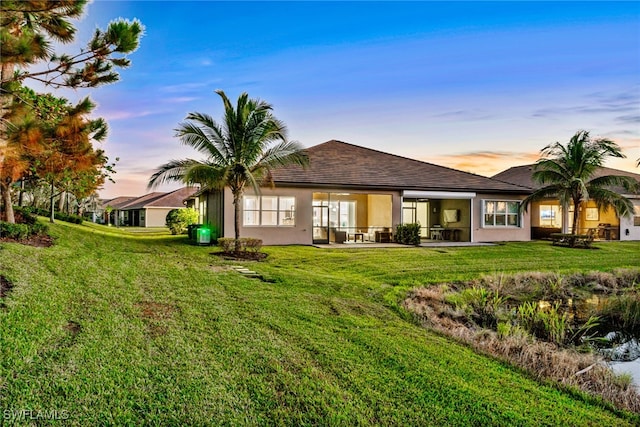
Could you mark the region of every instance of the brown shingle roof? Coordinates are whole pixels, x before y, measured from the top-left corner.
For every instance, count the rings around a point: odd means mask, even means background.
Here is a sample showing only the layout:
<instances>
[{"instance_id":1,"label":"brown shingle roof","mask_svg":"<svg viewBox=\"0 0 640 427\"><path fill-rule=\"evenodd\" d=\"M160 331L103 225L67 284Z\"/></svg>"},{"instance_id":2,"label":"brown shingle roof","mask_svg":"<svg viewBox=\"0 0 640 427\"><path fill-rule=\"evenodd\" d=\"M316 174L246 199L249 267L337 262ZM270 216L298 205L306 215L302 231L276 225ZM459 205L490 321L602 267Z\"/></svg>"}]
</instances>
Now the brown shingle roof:
<instances>
[{"instance_id":1,"label":"brown shingle roof","mask_svg":"<svg viewBox=\"0 0 640 427\"><path fill-rule=\"evenodd\" d=\"M510 168L493 176L492 178L502 181L535 189L541 188L542 185L533 181L532 176L535 164L530 164ZM598 169L593 178L608 175L620 175L630 177L640 182L640 175L625 171L606 167L603 167ZM615 191L621 194L628 194L629 192L622 188L612 188L611 190Z\"/></svg>"},{"instance_id":2,"label":"brown shingle roof","mask_svg":"<svg viewBox=\"0 0 640 427\"><path fill-rule=\"evenodd\" d=\"M137 198L133 196L120 196L112 199L105 200L102 202L103 206L110 206L114 208L115 209L120 209L120 207L130 202L132 200Z\"/></svg>"},{"instance_id":3,"label":"brown shingle roof","mask_svg":"<svg viewBox=\"0 0 640 427\"><path fill-rule=\"evenodd\" d=\"M179 208L184 207L183 201L196 192L199 189L195 187L184 187L169 193L163 192L155 192L144 195L137 198L133 198L119 205L116 209L123 210L142 209L152 207L164 207Z\"/></svg>"},{"instance_id":4,"label":"brown shingle roof","mask_svg":"<svg viewBox=\"0 0 640 427\"><path fill-rule=\"evenodd\" d=\"M508 193L530 193L530 189L478 175L391 154L334 140L332 140L306 149L310 159L310 167L305 170L297 166L275 169L273 176L276 185L330 186L406 190L503 192Z\"/></svg>"}]
</instances>

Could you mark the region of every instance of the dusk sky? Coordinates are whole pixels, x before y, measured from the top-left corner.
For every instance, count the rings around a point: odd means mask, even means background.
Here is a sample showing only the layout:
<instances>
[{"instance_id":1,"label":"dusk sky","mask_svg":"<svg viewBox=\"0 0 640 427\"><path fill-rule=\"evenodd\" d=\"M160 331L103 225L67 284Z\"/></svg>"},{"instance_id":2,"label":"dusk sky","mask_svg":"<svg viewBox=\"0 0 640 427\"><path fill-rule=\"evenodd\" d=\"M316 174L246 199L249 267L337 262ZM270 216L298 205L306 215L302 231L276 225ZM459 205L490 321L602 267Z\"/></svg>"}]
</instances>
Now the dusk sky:
<instances>
[{"instance_id":1,"label":"dusk sky","mask_svg":"<svg viewBox=\"0 0 640 427\"><path fill-rule=\"evenodd\" d=\"M77 23L79 44L84 44L97 26L104 29L115 18L139 19L147 29L138 50L130 56L133 66L121 72L121 82L93 90L59 93L73 100L88 95L100 105L95 114L109 120L109 139L100 145L112 159L119 157L115 184L106 184L101 197L143 195L152 170L171 159L198 158L199 154L180 144L173 131L189 112L205 112L220 120L223 110L215 89L222 89L234 101L242 91L273 104L274 114L288 125L290 138L308 147L333 139L488 176L512 166L535 162L544 146L555 141L566 142L580 128L618 142L628 159L609 162L608 166L640 173L634 162L640 157L640 2L309 2L115 1L97 0L90 4L83 19ZM73 46L65 46L64 51L73 52Z\"/></svg>"}]
</instances>

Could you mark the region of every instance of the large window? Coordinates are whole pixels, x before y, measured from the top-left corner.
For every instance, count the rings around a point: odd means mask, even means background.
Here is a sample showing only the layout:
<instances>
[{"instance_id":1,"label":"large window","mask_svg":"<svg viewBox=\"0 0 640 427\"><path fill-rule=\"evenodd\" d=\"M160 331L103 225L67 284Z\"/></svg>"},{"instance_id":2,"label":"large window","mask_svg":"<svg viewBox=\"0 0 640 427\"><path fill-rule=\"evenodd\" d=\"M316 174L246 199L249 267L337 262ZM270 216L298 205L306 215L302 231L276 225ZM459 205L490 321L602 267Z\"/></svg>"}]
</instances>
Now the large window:
<instances>
[{"instance_id":1,"label":"large window","mask_svg":"<svg viewBox=\"0 0 640 427\"><path fill-rule=\"evenodd\" d=\"M295 225L295 197L275 196L244 196L244 209L243 222L244 226L291 226Z\"/></svg>"},{"instance_id":2,"label":"large window","mask_svg":"<svg viewBox=\"0 0 640 427\"><path fill-rule=\"evenodd\" d=\"M634 226L639 227L640 227L640 206L635 206L634 209Z\"/></svg>"},{"instance_id":3,"label":"large window","mask_svg":"<svg viewBox=\"0 0 640 427\"><path fill-rule=\"evenodd\" d=\"M351 229L356 227L356 201L352 200L345 200L341 201L332 201L329 203L330 209L330 223L331 227L337 227L341 229Z\"/></svg>"},{"instance_id":4,"label":"large window","mask_svg":"<svg viewBox=\"0 0 640 427\"><path fill-rule=\"evenodd\" d=\"M540 212L539 225L542 227L561 227L562 221L562 214L561 209L559 205L540 205L539 212Z\"/></svg>"},{"instance_id":5,"label":"large window","mask_svg":"<svg viewBox=\"0 0 640 427\"><path fill-rule=\"evenodd\" d=\"M493 201L485 200L483 204L483 226L488 227L520 227L520 214L519 210L520 202L516 201Z\"/></svg>"}]
</instances>

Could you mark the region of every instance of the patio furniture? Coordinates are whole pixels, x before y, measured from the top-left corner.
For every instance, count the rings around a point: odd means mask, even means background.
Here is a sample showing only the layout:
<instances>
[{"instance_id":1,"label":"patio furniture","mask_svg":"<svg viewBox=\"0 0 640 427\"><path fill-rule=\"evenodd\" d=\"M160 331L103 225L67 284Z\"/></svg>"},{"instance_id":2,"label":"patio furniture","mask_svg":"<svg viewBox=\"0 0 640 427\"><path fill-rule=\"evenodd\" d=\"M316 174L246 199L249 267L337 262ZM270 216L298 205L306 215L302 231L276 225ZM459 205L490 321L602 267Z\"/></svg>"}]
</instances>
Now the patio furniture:
<instances>
[{"instance_id":1,"label":"patio furniture","mask_svg":"<svg viewBox=\"0 0 640 427\"><path fill-rule=\"evenodd\" d=\"M347 239L347 232L345 231L340 231L332 229L331 234L333 238L333 242L336 243L344 243Z\"/></svg>"},{"instance_id":2,"label":"patio furniture","mask_svg":"<svg viewBox=\"0 0 640 427\"><path fill-rule=\"evenodd\" d=\"M598 230L597 234L599 239L608 240L617 240L617 227L612 225L608 223L600 223L598 226Z\"/></svg>"},{"instance_id":3,"label":"patio furniture","mask_svg":"<svg viewBox=\"0 0 640 427\"><path fill-rule=\"evenodd\" d=\"M586 248L590 248L595 236L594 237L594 233L591 232L587 234L554 233L553 232L550 236L553 245L562 246L567 246L572 248L578 246L582 246Z\"/></svg>"},{"instance_id":4,"label":"patio furniture","mask_svg":"<svg viewBox=\"0 0 640 427\"><path fill-rule=\"evenodd\" d=\"M375 242L380 243L388 243L392 241L392 232L388 231L375 231Z\"/></svg>"},{"instance_id":5,"label":"patio furniture","mask_svg":"<svg viewBox=\"0 0 640 427\"><path fill-rule=\"evenodd\" d=\"M364 233L358 232L356 232L349 235L347 236L353 236L354 243L358 241L358 236L360 239L360 241L364 243ZM350 240L350 238L346 239L349 240Z\"/></svg>"},{"instance_id":6,"label":"patio furniture","mask_svg":"<svg viewBox=\"0 0 640 427\"><path fill-rule=\"evenodd\" d=\"M430 238L433 240L443 240L443 234L444 228L438 225L434 225L436 226L430 228Z\"/></svg>"}]
</instances>

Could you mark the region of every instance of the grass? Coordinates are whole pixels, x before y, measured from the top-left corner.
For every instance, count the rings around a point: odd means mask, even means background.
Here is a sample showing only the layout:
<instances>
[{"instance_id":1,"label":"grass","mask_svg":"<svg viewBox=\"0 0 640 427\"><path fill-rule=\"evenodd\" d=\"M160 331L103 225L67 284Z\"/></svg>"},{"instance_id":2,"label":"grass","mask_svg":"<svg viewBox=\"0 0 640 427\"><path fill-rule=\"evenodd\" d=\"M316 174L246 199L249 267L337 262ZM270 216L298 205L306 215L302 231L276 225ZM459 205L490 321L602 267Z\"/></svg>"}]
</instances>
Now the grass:
<instances>
[{"instance_id":1,"label":"grass","mask_svg":"<svg viewBox=\"0 0 640 427\"><path fill-rule=\"evenodd\" d=\"M269 247L266 262L242 262L269 280L249 279L228 268L237 263L210 256L211 248L186 245L186 238L165 233L136 234L110 226L59 224L51 226L58 245L44 249L4 243L0 247L0 273L14 285L0 312L0 410L63 411L69 425L501 425L634 425L639 419L578 392L569 392L533 380L517 370L416 325L398 305L409 289L431 283L473 279L485 274L527 271L603 271L640 265L640 243L603 243L598 250L574 250L541 243L512 243L494 247L430 249L418 248L324 250L307 247Z\"/></svg>"}]
</instances>

